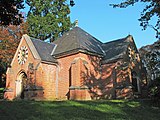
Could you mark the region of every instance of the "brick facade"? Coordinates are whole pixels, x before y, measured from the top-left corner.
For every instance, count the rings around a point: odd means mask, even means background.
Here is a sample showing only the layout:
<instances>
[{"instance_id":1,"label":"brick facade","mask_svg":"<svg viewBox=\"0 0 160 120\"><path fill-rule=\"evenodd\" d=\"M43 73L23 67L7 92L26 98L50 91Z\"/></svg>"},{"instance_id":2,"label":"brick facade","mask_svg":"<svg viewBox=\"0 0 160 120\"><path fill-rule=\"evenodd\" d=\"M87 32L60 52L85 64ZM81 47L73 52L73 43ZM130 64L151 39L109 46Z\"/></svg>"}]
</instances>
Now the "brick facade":
<instances>
[{"instance_id":1,"label":"brick facade","mask_svg":"<svg viewBox=\"0 0 160 120\"><path fill-rule=\"evenodd\" d=\"M18 98L29 99L52 100L58 99L63 100L68 100L66 99L75 100L107 99L126 98L132 98L135 93L141 94L141 83L145 78L141 76L142 70L142 64L140 60L133 63L128 60L128 54L122 59L118 59L115 61L104 63L103 61L103 57L99 55L91 54L81 51L63 55L56 58L56 62L44 61L37 56L36 50L33 45L29 43L26 37L22 37L21 41L11 64L11 68L8 68L7 72L6 91L4 97L7 99L12 100ZM18 62L18 52L22 45L28 47L28 57L25 63L21 65ZM137 79L136 82L138 81L136 88L133 88L133 72L136 72ZM21 92L21 96L20 96L15 92ZM16 88L20 86L22 88ZM134 89L137 89L136 93ZM21 98L22 94L23 92L23 96Z\"/></svg>"}]
</instances>

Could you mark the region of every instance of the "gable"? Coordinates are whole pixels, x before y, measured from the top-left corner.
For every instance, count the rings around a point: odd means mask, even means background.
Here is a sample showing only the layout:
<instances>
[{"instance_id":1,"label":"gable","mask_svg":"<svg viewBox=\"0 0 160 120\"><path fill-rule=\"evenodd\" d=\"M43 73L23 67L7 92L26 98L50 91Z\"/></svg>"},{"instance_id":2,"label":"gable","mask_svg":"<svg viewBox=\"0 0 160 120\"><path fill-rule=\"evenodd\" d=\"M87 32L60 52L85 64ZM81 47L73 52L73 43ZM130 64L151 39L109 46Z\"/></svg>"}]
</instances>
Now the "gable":
<instances>
[{"instance_id":1,"label":"gable","mask_svg":"<svg viewBox=\"0 0 160 120\"><path fill-rule=\"evenodd\" d=\"M54 49L55 45L55 44L45 42L41 40L30 37L28 35L24 35L25 38L27 43L30 48L33 55L35 59L40 59L41 61L52 62L56 62L56 61L52 56L51 54L53 49Z\"/></svg>"},{"instance_id":2,"label":"gable","mask_svg":"<svg viewBox=\"0 0 160 120\"><path fill-rule=\"evenodd\" d=\"M38 59L40 60L40 58L37 57L39 56L35 56L34 55L31 49L29 44L28 43L26 39L26 35L23 35L17 49L15 54L12 60L11 64L11 68L8 68L6 73L10 72L9 71L9 70L14 69L14 72L18 72L20 69L24 69L27 68L27 64L31 62L34 62L35 57L36 57L37 61Z\"/></svg>"},{"instance_id":3,"label":"gable","mask_svg":"<svg viewBox=\"0 0 160 120\"><path fill-rule=\"evenodd\" d=\"M35 59L41 59L38 52L37 51L34 45L33 44L33 43L30 38L27 34L23 35L22 38L24 38L26 41Z\"/></svg>"},{"instance_id":4,"label":"gable","mask_svg":"<svg viewBox=\"0 0 160 120\"><path fill-rule=\"evenodd\" d=\"M135 47L136 48L133 38L131 35L128 35L127 37L120 39L109 42L102 44L102 47L105 53L105 54L102 61L103 65L105 63L116 61L119 59L123 59L124 57L125 54L126 56L128 49L128 48L130 45Z\"/></svg>"},{"instance_id":5,"label":"gable","mask_svg":"<svg viewBox=\"0 0 160 120\"><path fill-rule=\"evenodd\" d=\"M28 47L28 48L33 56L33 58L38 60L50 62L56 62L56 61L51 55L51 53L53 49L56 46L53 44L51 44L43 42L43 41L31 38L26 34L24 35L23 35L20 42L15 54L13 59L11 63L11 67L13 64L13 63L17 57L18 55L19 50L20 50L24 43L26 43Z\"/></svg>"},{"instance_id":6,"label":"gable","mask_svg":"<svg viewBox=\"0 0 160 120\"><path fill-rule=\"evenodd\" d=\"M29 48L29 45L28 45L25 37L25 35L23 35L18 46L18 48L17 48L16 52L12 60L12 62L11 62L11 67L13 64L16 61L20 50L22 47L26 47L27 46L27 49ZM27 50L28 51L28 50Z\"/></svg>"}]
</instances>

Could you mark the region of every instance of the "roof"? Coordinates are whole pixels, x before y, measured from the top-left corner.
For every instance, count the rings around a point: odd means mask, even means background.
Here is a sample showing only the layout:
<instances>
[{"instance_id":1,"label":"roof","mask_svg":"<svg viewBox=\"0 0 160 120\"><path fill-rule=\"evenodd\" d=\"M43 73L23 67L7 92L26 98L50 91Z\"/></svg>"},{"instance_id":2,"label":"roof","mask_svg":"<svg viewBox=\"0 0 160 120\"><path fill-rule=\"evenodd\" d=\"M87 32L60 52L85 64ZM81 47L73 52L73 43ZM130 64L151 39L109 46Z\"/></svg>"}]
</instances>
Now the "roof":
<instances>
[{"instance_id":1,"label":"roof","mask_svg":"<svg viewBox=\"0 0 160 120\"><path fill-rule=\"evenodd\" d=\"M102 42L101 42L94 37L92 36L91 35L80 28L78 27L76 27L74 28L68 32L63 35L63 36L59 38L55 41L53 43L57 45L57 46L54 52L53 53L54 56L58 56L66 54L69 54L75 52L82 51L86 53L86 52L88 53L92 53L97 55L101 55L103 54L101 48Z\"/></svg>"},{"instance_id":2,"label":"roof","mask_svg":"<svg viewBox=\"0 0 160 120\"><path fill-rule=\"evenodd\" d=\"M122 57L125 55L129 44L128 39L129 37L133 37L129 35L129 36L126 37L121 39L116 40L102 44L102 47L105 53L105 56L103 58L102 63L106 63L117 60L118 59L124 58Z\"/></svg>"},{"instance_id":3,"label":"roof","mask_svg":"<svg viewBox=\"0 0 160 120\"><path fill-rule=\"evenodd\" d=\"M127 37L109 42L105 43L103 43L98 40L94 37L80 28L78 27L76 27L74 28L52 43L48 43L37 39L31 38L31 40L37 51L42 61L55 62L57 62L56 58L67 55L73 54L79 52L87 53L88 54L97 55L101 57L102 57L102 64L117 61L117 59L122 59L126 53L128 46L131 43L129 42L134 42L133 39L134 38L130 35L127 36Z\"/></svg>"},{"instance_id":4,"label":"roof","mask_svg":"<svg viewBox=\"0 0 160 120\"><path fill-rule=\"evenodd\" d=\"M48 43L41 40L37 39L31 37L31 41L32 41L40 57L42 61L52 62L56 62L56 59L53 58L51 54L53 49L55 48L55 44L51 43Z\"/></svg>"},{"instance_id":5,"label":"roof","mask_svg":"<svg viewBox=\"0 0 160 120\"><path fill-rule=\"evenodd\" d=\"M107 63L119 59L123 58L123 55L125 55L129 44L132 37L133 36L129 35L126 37L121 39L110 41L112 42L103 43L98 40L94 37L89 34L80 28L78 27L76 27L74 28L65 34L60 38L53 42L57 45L57 46L55 50L52 55L57 57L58 56L64 55L77 52L79 51L83 52L87 53L86 52L90 54L93 53L96 55L101 55L103 59L102 58L102 63Z\"/></svg>"}]
</instances>

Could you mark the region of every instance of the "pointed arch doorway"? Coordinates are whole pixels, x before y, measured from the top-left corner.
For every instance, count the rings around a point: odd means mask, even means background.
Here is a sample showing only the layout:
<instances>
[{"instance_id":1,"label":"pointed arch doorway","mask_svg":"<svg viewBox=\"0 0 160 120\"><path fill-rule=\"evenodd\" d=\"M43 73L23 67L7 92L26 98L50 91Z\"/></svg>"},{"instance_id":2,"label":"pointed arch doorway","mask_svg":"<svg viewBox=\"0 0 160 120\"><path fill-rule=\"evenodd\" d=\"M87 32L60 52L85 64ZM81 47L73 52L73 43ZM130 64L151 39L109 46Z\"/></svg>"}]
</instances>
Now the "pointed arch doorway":
<instances>
[{"instance_id":1,"label":"pointed arch doorway","mask_svg":"<svg viewBox=\"0 0 160 120\"><path fill-rule=\"evenodd\" d=\"M24 88L26 87L27 81L27 74L25 72L21 72L17 77L17 80L15 81L16 91L16 98L24 99L22 98L24 98Z\"/></svg>"}]
</instances>

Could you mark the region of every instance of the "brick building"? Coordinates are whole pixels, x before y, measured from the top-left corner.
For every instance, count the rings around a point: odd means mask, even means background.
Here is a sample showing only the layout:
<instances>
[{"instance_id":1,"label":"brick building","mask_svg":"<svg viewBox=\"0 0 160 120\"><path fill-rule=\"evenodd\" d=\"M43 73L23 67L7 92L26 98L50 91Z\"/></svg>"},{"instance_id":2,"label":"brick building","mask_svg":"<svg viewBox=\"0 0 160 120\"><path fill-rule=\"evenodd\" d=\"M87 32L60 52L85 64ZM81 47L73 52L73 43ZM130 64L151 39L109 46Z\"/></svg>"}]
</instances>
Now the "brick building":
<instances>
[{"instance_id":1,"label":"brick building","mask_svg":"<svg viewBox=\"0 0 160 120\"><path fill-rule=\"evenodd\" d=\"M56 99L66 100L69 99L80 100L103 99L130 98L134 97L134 95L141 95L142 84L145 80L145 75L143 71L141 60L140 60L138 51L135 44L132 36L130 35L124 38L105 43L101 42L80 28L79 27L75 27L52 43L48 43L32 38L27 35L23 35L14 57L11 64L11 67L7 69L6 91L4 97L11 100L16 98L27 99L53 100Z\"/></svg>"}]
</instances>

